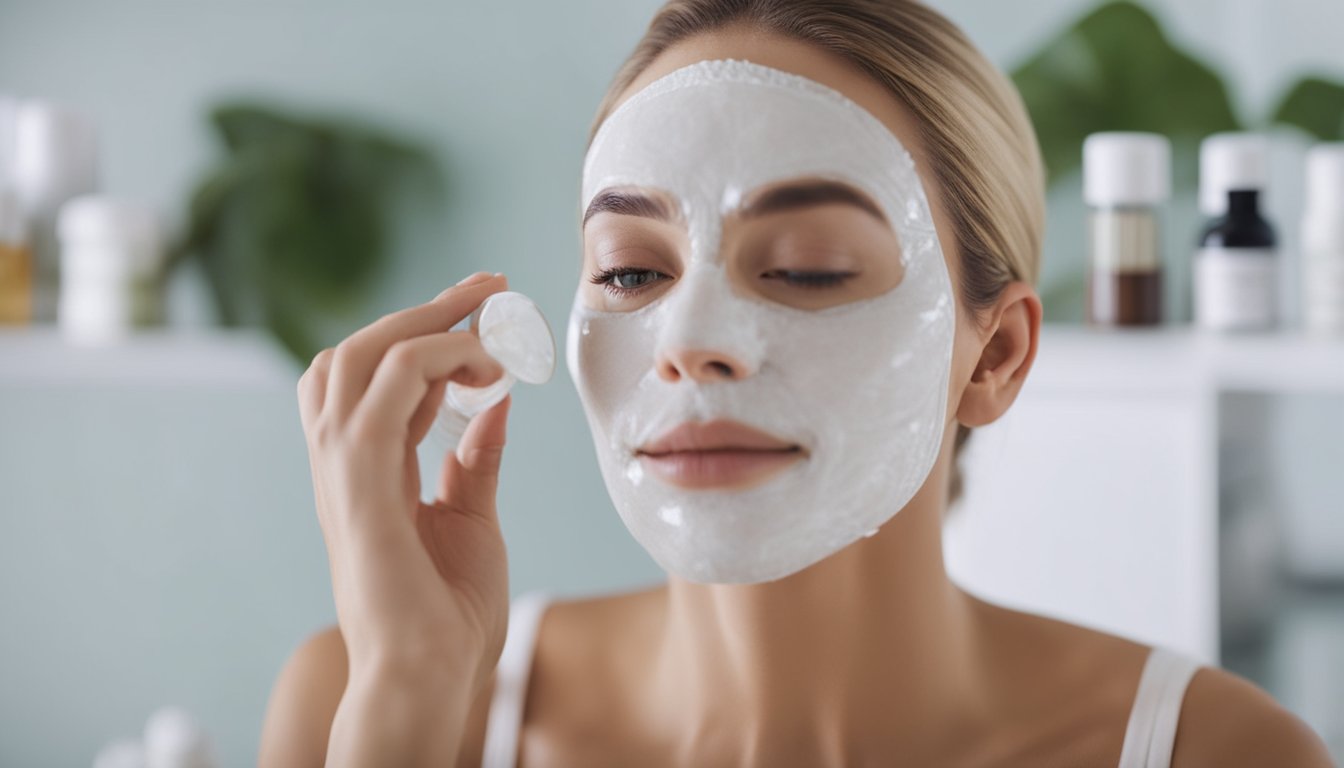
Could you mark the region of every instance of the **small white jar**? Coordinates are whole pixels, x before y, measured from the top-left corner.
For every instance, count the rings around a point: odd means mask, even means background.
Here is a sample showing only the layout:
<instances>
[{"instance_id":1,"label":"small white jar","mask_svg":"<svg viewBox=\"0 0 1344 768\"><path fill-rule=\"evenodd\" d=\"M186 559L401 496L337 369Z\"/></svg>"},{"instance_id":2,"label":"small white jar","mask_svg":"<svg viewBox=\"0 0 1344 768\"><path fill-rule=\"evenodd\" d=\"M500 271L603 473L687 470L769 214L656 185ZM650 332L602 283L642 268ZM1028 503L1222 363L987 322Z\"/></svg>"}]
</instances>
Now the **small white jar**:
<instances>
[{"instance_id":1,"label":"small white jar","mask_svg":"<svg viewBox=\"0 0 1344 768\"><path fill-rule=\"evenodd\" d=\"M145 207L101 196L83 196L71 200L61 208L58 224L60 247L60 270L57 318L63 333L71 342L96 344L115 341L124 337L137 327L159 323L162 313L162 301L157 278L162 262L162 235L155 214Z\"/></svg>"}]
</instances>

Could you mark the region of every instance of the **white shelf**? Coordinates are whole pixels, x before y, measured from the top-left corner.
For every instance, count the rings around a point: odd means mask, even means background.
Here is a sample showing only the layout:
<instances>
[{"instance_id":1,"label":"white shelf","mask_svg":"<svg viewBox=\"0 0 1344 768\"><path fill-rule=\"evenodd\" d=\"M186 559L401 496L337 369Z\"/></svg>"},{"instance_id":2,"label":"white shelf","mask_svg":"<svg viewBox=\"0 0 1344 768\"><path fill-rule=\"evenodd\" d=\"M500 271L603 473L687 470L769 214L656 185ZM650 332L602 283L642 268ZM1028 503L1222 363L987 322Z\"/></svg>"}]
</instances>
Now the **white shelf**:
<instances>
[{"instance_id":1,"label":"white shelf","mask_svg":"<svg viewBox=\"0 0 1344 768\"><path fill-rule=\"evenodd\" d=\"M1229 335L1208 333L1186 327L1145 330L1104 330L1075 326L1051 325L1043 328L1039 352L1026 386L1036 390L1075 390L1125 392L1195 391L1332 392L1344 394L1344 339L1285 333Z\"/></svg>"},{"instance_id":2,"label":"white shelf","mask_svg":"<svg viewBox=\"0 0 1344 768\"><path fill-rule=\"evenodd\" d=\"M20 328L0 328L0 386L52 386L111 385L145 387L197 386L228 389L293 386L302 370L268 334L258 329L168 328L141 331L115 342L94 346L73 344L64 338L55 326L32 326Z\"/></svg>"},{"instance_id":3,"label":"white shelf","mask_svg":"<svg viewBox=\"0 0 1344 768\"><path fill-rule=\"evenodd\" d=\"M1029 390L1074 390L1124 392L1201 391L1344 392L1344 339L1305 336L1298 334L1218 335L1181 327L1146 330L1105 330L1065 325L1047 325L1042 329L1041 346L1027 385ZM229 386L284 383L292 384L302 369L267 333L257 329L190 328L145 330L114 344L95 346L71 345L54 326L33 326L17 329L0 327L0 384L108 382L165 386L200 384Z\"/></svg>"}]
</instances>

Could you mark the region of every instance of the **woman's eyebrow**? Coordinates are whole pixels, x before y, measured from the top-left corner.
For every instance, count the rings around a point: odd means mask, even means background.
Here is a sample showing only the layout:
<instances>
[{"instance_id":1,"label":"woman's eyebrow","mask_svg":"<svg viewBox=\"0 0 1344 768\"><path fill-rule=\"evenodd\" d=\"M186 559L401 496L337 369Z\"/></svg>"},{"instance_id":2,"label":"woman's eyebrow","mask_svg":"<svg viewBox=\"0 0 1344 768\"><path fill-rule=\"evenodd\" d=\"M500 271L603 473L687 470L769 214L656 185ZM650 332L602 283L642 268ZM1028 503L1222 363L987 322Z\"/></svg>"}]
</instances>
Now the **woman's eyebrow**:
<instances>
[{"instance_id":1,"label":"woman's eyebrow","mask_svg":"<svg viewBox=\"0 0 1344 768\"><path fill-rule=\"evenodd\" d=\"M581 224L585 224L593 216L599 213L607 212L625 215L640 216L670 222L675 218L672 210L664 201L656 197L629 190L607 189L596 195L586 209Z\"/></svg>"},{"instance_id":2,"label":"woman's eyebrow","mask_svg":"<svg viewBox=\"0 0 1344 768\"><path fill-rule=\"evenodd\" d=\"M783 211L836 203L854 206L872 215L885 224L887 219L878 206L866 195L848 184L832 181L805 181L776 186L760 194L740 211L744 219ZM650 218L671 223L677 218L670 206L661 198L630 190L606 189L595 196L584 213L582 225L594 215L605 212Z\"/></svg>"},{"instance_id":3,"label":"woman's eyebrow","mask_svg":"<svg viewBox=\"0 0 1344 768\"><path fill-rule=\"evenodd\" d=\"M837 203L855 206L874 216L884 223L888 221L878 206L866 195L848 184L831 181L808 181L788 184L772 188L760 194L740 211L744 219L782 211Z\"/></svg>"}]
</instances>

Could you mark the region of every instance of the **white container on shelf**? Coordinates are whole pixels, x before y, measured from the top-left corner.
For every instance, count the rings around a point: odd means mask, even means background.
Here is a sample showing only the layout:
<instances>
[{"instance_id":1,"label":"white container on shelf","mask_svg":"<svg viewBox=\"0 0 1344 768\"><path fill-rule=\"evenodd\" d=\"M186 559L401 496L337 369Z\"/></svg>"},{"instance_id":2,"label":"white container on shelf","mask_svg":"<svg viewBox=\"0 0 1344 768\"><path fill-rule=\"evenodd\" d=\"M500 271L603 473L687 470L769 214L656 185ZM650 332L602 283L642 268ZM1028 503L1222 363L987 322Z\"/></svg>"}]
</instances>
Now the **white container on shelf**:
<instances>
[{"instance_id":1,"label":"white container on shelf","mask_svg":"<svg viewBox=\"0 0 1344 768\"><path fill-rule=\"evenodd\" d=\"M98 157L95 126L90 118L76 110L53 103L35 100L20 100L13 109L12 120L13 147L12 182L24 206L25 216L31 224L31 240L34 268L33 319L42 323L56 320L59 277L59 250L56 231L58 213L64 203L77 196L95 192L98 188Z\"/></svg>"},{"instance_id":2,"label":"white container on shelf","mask_svg":"<svg viewBox=\"0 0 1344 768\"><path fill-rule=\"evenodd\" d=\"M103 343L123 338L137 327L156 323L162 315L160 292L157 283L157 273L162 263L162 236L155 215L145 207L101 196L83 196L70 201L62 207L58 227L61 249L61 278L58 308L58 322L65 337L77 343Z\"/></svg>"},{"instance_id":3,"label":"white container on shelf","mask_svg":"<svg viewBox=\"0 0 1344 768\"><path fill-rule=\"evenodd\" d=\"M1302 223L1303 307L1304 324L1309 332L1327 335L1344 336L1344 142L1318 144L1308 152L1306 164L1306 199Z\"/></svg>"}]
</instances>

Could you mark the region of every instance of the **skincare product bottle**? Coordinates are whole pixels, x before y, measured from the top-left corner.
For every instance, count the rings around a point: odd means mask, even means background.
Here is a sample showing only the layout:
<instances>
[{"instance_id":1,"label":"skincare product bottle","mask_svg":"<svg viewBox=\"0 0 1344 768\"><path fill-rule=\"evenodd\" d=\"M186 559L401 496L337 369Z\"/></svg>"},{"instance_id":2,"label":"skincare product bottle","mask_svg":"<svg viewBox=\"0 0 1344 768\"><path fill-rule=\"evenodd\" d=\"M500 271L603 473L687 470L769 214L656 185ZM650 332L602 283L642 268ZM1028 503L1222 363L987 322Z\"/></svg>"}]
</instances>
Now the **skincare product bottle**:
<instances>
[{"instance_id":1,"label":"skincare product bottle","mask_svg":"<svg viewBox=\"0 0 1344 768\"><path fill-rule=\"evenodd\" d=\"M1301 234L1302 245L1303 309L1304 324L1308 332L1326 335L1344 336L1344 142L1320 144L1309 150L1306 162L1306 196Z\"/></svg>"},{"instance_id":2,"label":"skincare product bottle","mask_svg":"<svg viewBox=\"0 0 1344 768\"><path fill-rule=\"evenodd\" d=\"M142 207L105 197L91 195L73 199L60 209L59 222L61 280L59 290L58 323L67 339L81 343L97 343L115 341L130 334L136 327L157 324L162 317L161 294L158 277L162 256L162 236L154 213Z\"/></svg>"},{"instance_id":3,"label":"skincare product bottle","mask_svg":"<svg viewBox=\"0 0 1344 768\"><path fill-rule=\"evenodd\" d=\"M57 232L57 220L62 205L72 198L96 191L98 174L96 139L92 122L81 113L58 105L39 101L19 101L13 116L14 158L12 172L12 180L21 200L29 230L34 269L33 318L40 323L56 320L60 275L60 247Z\"/></svg>"},{"instance_id":4,"label":"skincare product bottle","mask_svg":"<svg viewBox=\"0 0 1344 768\"><path fill-rule=\"evenodd\" d=\"M0 184L0 325L20 325L30 322L32 314L33 276L32 254L27 244L27 233L21 205L17 194L11 189Z\"/></svg>"},{"instance_id":5,"label":"skincare product bottle","mask_svg":"<svg viewBox=\"0 0 1344 768\"><path fill-rule=\"evenodd\" d=\"M1262 195L1269 181L1269 144L1264 137L1253 134L1228 133L1210 136L1202 143L1200 158L1200 210L1211 218L1201 233L1193 264L1195 321L1199 327L1217 331L1251 331L1272 329L1278 322L1278 275L1277 238L1273 227L1261 214Z\"/></svg>"},{"instance_id":6,"label":"skincare product bottle","mask_svg":"<svg viewBox=\"0 0 1344 768\"><path fill-rule=\"evenodd\" d=\"M18 105L17 100L0 95L0 325L26 324L32 319L33 273L33 257L29 242L29 232L21 198L13 184L13 173L16 151L15 133Z\"/></svg>"},{"instance_id":7,"label":"skincare product bottle","mask_svg":"<svg viewBox=\"0 0 1344 768\"><path fill-rule=\"evenodd\" d=\"M1084 198L1089 207L1089 263L1087 306L1088 323L1101 326L1147 326L1162 323L1162 274L1160 210L1170 196L1170 142L1162 135L1146 133L1107 132L1090 135L1084 143Z\"/></svg>"}]
</instances>

